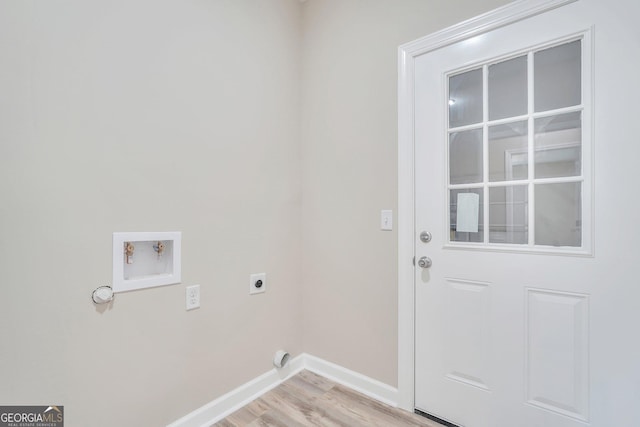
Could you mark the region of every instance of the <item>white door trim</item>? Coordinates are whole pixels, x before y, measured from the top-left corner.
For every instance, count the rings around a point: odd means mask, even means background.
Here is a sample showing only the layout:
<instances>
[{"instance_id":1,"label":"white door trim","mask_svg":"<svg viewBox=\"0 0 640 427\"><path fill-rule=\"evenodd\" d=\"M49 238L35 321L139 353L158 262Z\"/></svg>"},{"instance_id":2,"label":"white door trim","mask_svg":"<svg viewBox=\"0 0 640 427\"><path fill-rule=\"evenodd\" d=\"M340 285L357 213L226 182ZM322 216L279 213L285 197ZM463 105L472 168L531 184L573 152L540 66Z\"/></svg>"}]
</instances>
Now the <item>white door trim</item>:
<instances>
[{"instance_id":1,"label":"white door trim","mask_svg":"<svg viewBox=\"0 0 640 427\"><path fill-rule=\"evenodd\" d=\"M415 395L415 372L414 368L415 326L414 322L415 316L414 271L413 259L415 251L415 228L414 159L414 73L415 60L418 56L498 28L573 2L578 0L518 0L507 5L406 44L400 46L398 53L398 128L399 132L398 139L398 329L398 406L409 411L414 411Z\"/></svg>"}]
</instances>

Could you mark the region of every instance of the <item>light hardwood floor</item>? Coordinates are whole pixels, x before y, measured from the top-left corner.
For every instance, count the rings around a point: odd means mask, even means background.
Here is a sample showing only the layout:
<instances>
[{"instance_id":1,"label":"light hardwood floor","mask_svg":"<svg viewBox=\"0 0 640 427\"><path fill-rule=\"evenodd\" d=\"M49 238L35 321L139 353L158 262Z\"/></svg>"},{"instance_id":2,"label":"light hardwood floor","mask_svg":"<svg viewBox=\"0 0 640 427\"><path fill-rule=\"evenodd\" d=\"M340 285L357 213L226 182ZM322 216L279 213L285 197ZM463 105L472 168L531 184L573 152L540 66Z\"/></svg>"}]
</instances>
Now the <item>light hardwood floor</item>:
<instances>
[{"instance_id":1,"label":"light hardwood floor","mask_svg":"<svg viewBox=\"0 0 640 427\"><path fill-rule=\"evenodd\" d=\"M326 426L335 427L384 426L439 427L443 426L420 416L388 406L320 376L305 370L211 427L274 427Z\"/></svg>"}]
</instances>

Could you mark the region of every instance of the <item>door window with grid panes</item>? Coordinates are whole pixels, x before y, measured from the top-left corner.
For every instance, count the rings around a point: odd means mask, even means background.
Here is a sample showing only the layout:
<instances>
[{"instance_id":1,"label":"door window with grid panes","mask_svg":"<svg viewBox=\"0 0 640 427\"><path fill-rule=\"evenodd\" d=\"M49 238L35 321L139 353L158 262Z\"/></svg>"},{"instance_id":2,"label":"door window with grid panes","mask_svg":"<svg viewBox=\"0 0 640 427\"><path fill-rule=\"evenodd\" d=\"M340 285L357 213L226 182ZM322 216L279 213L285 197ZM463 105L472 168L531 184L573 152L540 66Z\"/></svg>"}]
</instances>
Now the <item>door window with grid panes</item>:
<instances>
[{"instance_id":1,"label":"door window with grid panes","mask_svg":"<svg viewBox=\"0 0 640 427\"><path fill-rule=\"evenodd\" d=\"M448 212L449 246L477 247L482 248L490 247L511 250L547 250L573 252L588 252L588 230L584 226L587 203L590 199L588 176L590 163L585 155L589 148L585 120L589 117L583 83L586 68L581 38L534 49L452 72L447 75L448 129Z\"/></svg>"}]
</instances>

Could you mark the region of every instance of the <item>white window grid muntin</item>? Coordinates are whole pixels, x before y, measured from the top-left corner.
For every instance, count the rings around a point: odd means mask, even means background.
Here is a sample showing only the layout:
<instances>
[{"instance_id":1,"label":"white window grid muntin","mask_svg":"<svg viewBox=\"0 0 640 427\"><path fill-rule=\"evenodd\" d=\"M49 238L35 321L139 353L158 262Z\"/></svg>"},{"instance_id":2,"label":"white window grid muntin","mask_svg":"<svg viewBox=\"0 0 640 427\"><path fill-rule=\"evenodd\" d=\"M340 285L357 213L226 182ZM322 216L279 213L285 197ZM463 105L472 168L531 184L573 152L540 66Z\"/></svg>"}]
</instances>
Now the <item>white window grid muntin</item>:
<instances>
[{"instance_id":1,"label":"white window grid muntin","mask_svg":"<svg viewBox=\"0 0 640 427\"><path fill-rule=\"evenodd\" d=\"M524 49L472 63L443 74L445 109L445 134L446 148L445 153L447 190L445 194L445 241L444 248L477 250L589 256L593 256L593 204L592 200L593 184L591 177L593 168L592 131L593 122L591 117L592 91L592 29ZM572 42L581 40L581 104L550 110L534 112L534 53ZM535 185L556 183L580 183L581 195L581 247L535 245ZM553 178L535 178L535 119L576 112L581 113L581 169L579 175ZM494 120L488 120L488 67L527 54L527 114ZM527 121L527 149L528 175L526 179L495 181L489 181L488 134L489 127L523 121ZM528 185L528 209L527 218L528 244L496 243L489 242L490 237L489 208L489 189L498 187L513 188L514 185ZM449 128L449 78L453 76L481 68L483 77L482 98L483 118L482 122ZM482 129L483 178L482 182L463 184L450 184L449 141L452 133L476 129ZM451 206L450 192L459 189L483 189L483 225L483 242L460 242L451 240L450 210Z\"/></svg>"}]
</instances>

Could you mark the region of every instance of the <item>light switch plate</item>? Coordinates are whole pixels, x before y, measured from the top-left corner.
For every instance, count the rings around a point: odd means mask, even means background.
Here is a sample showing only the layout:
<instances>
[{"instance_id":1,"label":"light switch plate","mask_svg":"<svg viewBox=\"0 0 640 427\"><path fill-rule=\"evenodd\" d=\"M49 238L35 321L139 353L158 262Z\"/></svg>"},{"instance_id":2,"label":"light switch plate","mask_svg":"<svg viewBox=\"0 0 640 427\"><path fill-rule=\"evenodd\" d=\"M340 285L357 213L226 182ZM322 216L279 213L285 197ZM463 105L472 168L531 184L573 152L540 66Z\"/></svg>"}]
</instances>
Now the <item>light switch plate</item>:
<instances>
[{"instance_id":1,"label":"light switch plate","mask_svg":"<svg viewBox=\"0 0 640 427\"><path fill-rule=\"evenodd\" d=\"M381 213L381 230L383 230L388 231L393 230L393 215L392 210L382 210Z\"/></svg>"}]
</instances>

